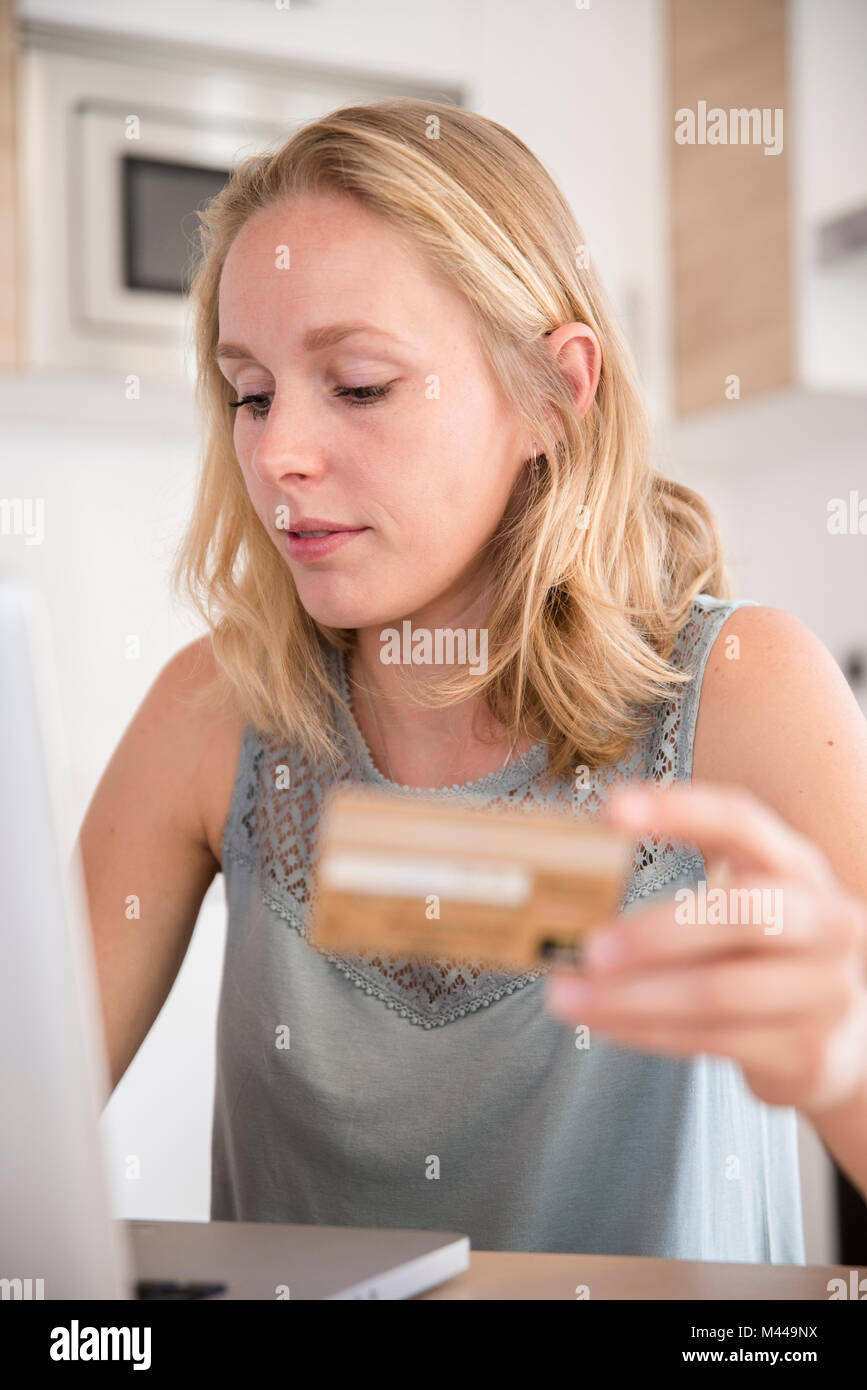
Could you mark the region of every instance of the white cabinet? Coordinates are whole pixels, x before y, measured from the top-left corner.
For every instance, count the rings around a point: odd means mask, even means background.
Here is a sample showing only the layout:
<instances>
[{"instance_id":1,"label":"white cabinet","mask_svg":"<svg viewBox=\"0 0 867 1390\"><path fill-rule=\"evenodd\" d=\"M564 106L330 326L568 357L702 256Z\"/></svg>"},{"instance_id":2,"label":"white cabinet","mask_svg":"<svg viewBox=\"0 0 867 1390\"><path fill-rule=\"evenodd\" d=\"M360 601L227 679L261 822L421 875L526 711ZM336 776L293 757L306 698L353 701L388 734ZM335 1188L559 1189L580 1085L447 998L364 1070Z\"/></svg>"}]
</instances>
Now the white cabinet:
<instances>
[{"instance_id":1,"label":"white cabinet","mask_svg":"<svg viewBox=\"0 0 867 1390\"><path fill-rule=\"evenodd\" d=\"M796 377L807 388L852 391L867 390L867 84L863 73L867 53L867 4L862 0L789 0L789 41L793 183L792 216L795 265Z\"/></svg>"}]
</instances>

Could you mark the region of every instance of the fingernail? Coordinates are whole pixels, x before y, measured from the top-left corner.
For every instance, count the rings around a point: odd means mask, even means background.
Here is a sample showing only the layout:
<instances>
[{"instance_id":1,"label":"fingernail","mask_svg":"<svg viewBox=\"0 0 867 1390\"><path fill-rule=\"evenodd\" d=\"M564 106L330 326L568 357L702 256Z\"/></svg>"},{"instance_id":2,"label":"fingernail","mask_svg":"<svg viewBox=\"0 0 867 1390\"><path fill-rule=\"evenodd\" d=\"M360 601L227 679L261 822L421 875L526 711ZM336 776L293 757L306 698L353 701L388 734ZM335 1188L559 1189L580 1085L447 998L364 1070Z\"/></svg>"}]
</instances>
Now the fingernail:
<instances>
[{"instance_id":1,"label":"fingernail","mask_svg":"<svg viewBox=\"0 0 867 1390\"><path fill-rule=\"evenodd\" d=\"M620 960L623 953L623 946L622 941L616 932L611 931L600 933L587 939L584 944L584 953L586 961L590 964L604 967Z\"/></svg>"},{"instance_id":2,"label":"fingernail","mask_svg":"<svg viewBox=\"0 0 867 1390\"><path fill-rule=\"evenodd\" d=\"M552 977L548 982L549 996L549 1001L553 1010L568 1012L587 1003L592 995L592 990L589 984L584 981L560 977Z\"/></svg>"}]
</instances>

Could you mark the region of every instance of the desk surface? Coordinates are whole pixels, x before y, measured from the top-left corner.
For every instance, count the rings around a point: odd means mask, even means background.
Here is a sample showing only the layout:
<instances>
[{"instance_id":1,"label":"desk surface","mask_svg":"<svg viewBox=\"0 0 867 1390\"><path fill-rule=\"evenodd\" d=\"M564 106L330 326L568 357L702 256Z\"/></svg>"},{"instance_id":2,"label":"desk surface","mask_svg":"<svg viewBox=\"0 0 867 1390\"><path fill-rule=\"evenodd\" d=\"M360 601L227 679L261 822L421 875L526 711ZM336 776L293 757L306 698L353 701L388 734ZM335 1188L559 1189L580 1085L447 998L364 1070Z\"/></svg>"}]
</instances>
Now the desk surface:
<instances>
[{"instance_id":1,"label":"desk surface","mask_svg":"<svg viewBox=\"0 0 867 1390\"><path fill-rule=\"evenodd\" d=\"M638 1257L587 1256L568 1254L471 1251L469 1270L421 1295L420 1299L491 1300L576 1300L576 1286L588 1286L590 1300L689 1300L693 1299L752 1300L829 1300L828 1281L834 1278L844 1279L848 1295L852 1297L853 1272L849 1267L719 1263ZM867 1278L867 1266L857 1269L858 1280Z\"/></svg>"}]
</instances>

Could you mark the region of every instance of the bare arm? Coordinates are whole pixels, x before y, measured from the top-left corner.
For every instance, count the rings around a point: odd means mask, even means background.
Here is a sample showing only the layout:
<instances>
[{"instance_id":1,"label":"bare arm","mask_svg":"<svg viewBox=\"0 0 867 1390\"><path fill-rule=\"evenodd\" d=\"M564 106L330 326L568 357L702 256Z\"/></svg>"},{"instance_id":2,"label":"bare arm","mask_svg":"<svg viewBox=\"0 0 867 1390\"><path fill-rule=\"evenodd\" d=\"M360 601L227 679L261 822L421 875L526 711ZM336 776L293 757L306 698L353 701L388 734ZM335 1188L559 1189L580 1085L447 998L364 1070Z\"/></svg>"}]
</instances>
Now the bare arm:
<instances>
[{"instance_id":1,"label":"bare arm","mask_svg":"<svg viewBox=\"0 0 867 1390\"><path fill-rule=\"evenodd\" d=\"M188 704L190 693L214 670L209 641L205 638L180 650L160 672L121 739L93 795L79 834L112 1088L119 1082L164 1004L185 955L205 892L220 867L210 850L201 815L201 775L213 726L208 716Z\"/></svg>"},{"instance_id":2,"label":"bare arm","mask_svg":"<svg viewBox=\"0 0 867 1390\"><path fill-rule=\"evenodd\" d=\"M760 607L739 609L727 620L709 659L703 687L695 748L697 775L721 782L731 781L746 786L822 849L842 884L867 904L867 723L842 673L825 645L799 619L782 610ZM804 1110L826 1148L858 1189L867 1197L867 1079L847 1101L814 1114ZM726 660L726 638L733 634L740 639L736 660Z\"/></svg>"}]
</instances>

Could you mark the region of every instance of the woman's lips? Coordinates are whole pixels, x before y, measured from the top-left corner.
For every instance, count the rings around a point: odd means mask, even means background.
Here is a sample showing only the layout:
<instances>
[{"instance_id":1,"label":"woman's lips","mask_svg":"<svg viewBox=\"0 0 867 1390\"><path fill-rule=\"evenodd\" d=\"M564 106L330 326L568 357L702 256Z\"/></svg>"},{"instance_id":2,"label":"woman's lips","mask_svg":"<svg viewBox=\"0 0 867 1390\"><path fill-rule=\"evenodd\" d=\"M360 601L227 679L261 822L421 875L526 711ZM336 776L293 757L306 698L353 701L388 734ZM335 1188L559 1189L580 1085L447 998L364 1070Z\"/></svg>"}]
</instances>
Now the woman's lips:
<instances>
[{"instance_id":1,"label":"woman's lips","mask_svg":"<svg viewBox=\"0 0 867 1390\"><path fill-rule=\"evenodd\" d=\"M335 531L323 536L313 537L302 537L290 530L286 534L285 547L290 558L301 560L316 560L330 555L371 528L364 527L356 529Z\"/></svg>"}]
</instances>

